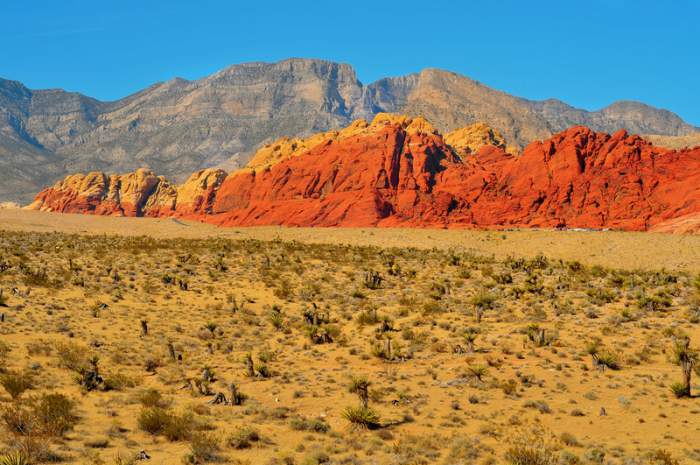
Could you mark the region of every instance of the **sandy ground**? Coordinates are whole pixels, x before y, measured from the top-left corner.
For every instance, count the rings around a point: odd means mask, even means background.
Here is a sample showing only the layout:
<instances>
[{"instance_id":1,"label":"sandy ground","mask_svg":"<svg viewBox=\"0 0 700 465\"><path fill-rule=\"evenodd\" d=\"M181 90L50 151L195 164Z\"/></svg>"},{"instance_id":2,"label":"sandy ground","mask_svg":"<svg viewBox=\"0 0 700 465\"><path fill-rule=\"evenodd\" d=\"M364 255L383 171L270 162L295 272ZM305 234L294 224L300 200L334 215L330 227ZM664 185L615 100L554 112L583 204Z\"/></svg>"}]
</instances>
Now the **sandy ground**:
<instances>
[{"instance_id":1,"label":"sandy ground","mask_svg":"<svg viewBox=\"0 0 700 465\"><path fill-rule=\"evenodd\" d=\"M700 281L678 269L698 269L698 237L604 232L517 231L501 232L383 229L305 229L273 228L225 229L167 219L115 218L0 210L0 289L5 291L0 310L0 372L29 375L33 386L13 401L7 388L0 387L0 411L27 404L43 393L62 393L74 402L78 418L72 429L47 443L64 464L94 465L136 463L167 465L182 463L403 465L407 464L482 465L521 463L572 465L667 465L700 463L698 398L675 398L670 387L682 378L670 355L679 336L689 336L693 348L700 347ZM352 376L365 376L370 382L370 405L382 417L377 430L353 429L344 414L360 400L348 389ZM162 432L147 432L139 419L153 407L145 393L159 392L164 412L182 419L192 429L187 436L170 438ZM672 273L626 272L582 267L553 260L490 260L477 255L540 254L619 268L668 268ZM90 390L80 384L79 370L95 355L104 384ZM213 457L184 461L201 433L219 446ZM212 405L213 393L228 393L232 382L248 397L241 405ZM0 420L0 455L25 437L11 432ZM292 244L288 241L398 246L395 250ZM507 455L522 440L537 459L515 462ZM592 345L618 365L607 370L595 365L588 350ZM143 450L152 457L148 462L117 461ZM366 284L366 272L375 271L383 278L377 287ZM239 438L253 427L259 439L242 446ZM196 388L206 373L215 373L204 393ZM282 241L221 241L217 237L275 239ZM28 234L3 230L78 233L94 235ZM531 431L540 431L549 445L528 439ZM114 235L201 239L155 240ZM256 374L248 375L246 356L253 357ZM699 376L693 375L692 394L700 393ZM551 448L556 458L541 456ZM481 319L476 305L486 306ZM470 349L466 335L475 335ZM313 337L327 333L330 341Z\"/></svg>"},{"instance_id":2,"label":"sandy ground","mask_svg":"<svg viewBox=\"0 0 700 465\"><path fill-rule=\"evenodd\" d=\"M432 229L311 228L261 227L239 228L222 228L211 225L172 219L104 217L69 214L60 214L12 209L0 210L0 229L19 231L59 232L85 234L145 235L157 238L198 238L221 237L235 239L248 239L298 241L306 243L320 243L379 246L384 247L404 247L450 249L493 255L498 259L512 255L528 257L543 254L549 257L580 261L585 264L628 269L665 269L696 272L700 271L700 236L626 232L526 230L508 231L437 230Z\"/></svg>"}]
</instances>

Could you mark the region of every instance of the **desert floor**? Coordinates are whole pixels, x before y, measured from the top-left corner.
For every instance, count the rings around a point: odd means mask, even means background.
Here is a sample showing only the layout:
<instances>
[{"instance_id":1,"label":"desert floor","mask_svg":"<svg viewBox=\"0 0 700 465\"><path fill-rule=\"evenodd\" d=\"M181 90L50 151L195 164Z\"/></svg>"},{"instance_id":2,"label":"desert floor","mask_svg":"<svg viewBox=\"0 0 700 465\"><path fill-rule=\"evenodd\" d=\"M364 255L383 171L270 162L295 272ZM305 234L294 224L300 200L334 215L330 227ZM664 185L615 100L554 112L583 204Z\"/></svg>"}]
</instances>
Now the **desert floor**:
<instances>
[{"instance_id":1,"label":"desert floor","mask_svg":"<svg viewBox=\"0 0 700 465\"><path fill-rule=\"evenodd\" d=\"M344 244L357 246L406 247L424 249L456 250L494 256L499 259L515 256L532 257L539 254L552 258L578 261L587 265L598 265L632 270L637 269L655 270L666 269L681 271L700 272L700 235L679 235L605 231L582 231L522 230L500 231L419 229L342 228L292 228L276 227L222 228L207 224L173 219L106 217L71 214L61 214L15 209L0 210L0 229L12 231L61 232L72 234L147 236L155 238L182 238L191 239L214 238L297 241L304 243L329 244Z\"/></svg>"},{"instance_id":2,"label":"desert floor","mask_svg":"<svg viewBox=\"0 0 700 465\"><path fill-rule=\"evenodd\" d=\"M47 461L87 464L134 463L139 452L146 451L152 464L203 463L300 464L671 464L700 462L700 399L680 396L682 373L673 356L690 339L689 361L700 344L700 237L604 232L242 228L226 229L172 220L109 218L0 210L0 411L0 455L21 449L35 463ZM692 395L700 394L697 373L692 378ZM220 392L227 403L212 403Z\"/></svg>"}]
</instances>

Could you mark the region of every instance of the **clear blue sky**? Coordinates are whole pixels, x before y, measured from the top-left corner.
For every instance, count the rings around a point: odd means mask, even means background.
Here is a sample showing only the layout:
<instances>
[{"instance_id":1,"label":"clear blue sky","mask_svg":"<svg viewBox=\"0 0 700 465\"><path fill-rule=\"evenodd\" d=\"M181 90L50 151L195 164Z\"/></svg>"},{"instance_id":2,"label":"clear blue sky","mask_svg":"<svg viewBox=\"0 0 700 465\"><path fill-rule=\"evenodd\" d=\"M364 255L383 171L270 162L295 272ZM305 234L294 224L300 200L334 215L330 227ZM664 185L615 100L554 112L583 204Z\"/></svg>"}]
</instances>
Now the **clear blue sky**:
<instances>
[{"instance_id":1,"label":"clear blue sky","mask_svg":"<svg viewBox=\"0 0 700 465\"><path fill-rule=\"evenodd\" d=\"M400 0L394 1L302 1L126 0L60 1L4 0L0 15L0 76L21 81L32 88L60 87L107 100L119 98L153 83L178 76L193 80L235 63L251 61L274 61L292 56L321 58L354 64L361 82L368 83L380 77L407 74L429 66L455 71L502 90L531 99L555 97L582 108L598 109L618 99L638 100L673 111L695 125L700 125L700 0L659 1L633 0L485 1Z\"/></svg>"}]
</instances>

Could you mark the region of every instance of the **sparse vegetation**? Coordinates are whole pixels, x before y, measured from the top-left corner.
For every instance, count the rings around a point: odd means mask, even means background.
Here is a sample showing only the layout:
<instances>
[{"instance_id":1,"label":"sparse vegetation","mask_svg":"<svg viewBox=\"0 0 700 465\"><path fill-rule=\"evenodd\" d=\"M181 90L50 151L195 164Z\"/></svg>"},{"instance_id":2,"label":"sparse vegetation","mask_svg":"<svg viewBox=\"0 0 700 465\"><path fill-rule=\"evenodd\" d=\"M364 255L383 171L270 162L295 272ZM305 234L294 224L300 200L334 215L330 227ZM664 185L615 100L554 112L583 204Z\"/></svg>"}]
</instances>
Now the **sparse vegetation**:
<instances>
[{"instance_id":1,"label":"sparse vegetation","mask_svg":"<svg viewBox=\"0 0 700 465\"><path fill-rule=\"evenodd\" d=\"M0 463L142 463L147 455L158 461L180 460L184 463L355 463L578 465L592 463L674 465L692 460L693 452L682 445L692 440L693 402L676 400L694 395L692 374L698 370L696 311L700 286L697 274L595 267L538 255L500 259L467 249L420 249L306 244L302 242L210 239L197 240L0 232L0 289L5 289L0 331ZM606 435L601 420L627 431L640 442ZM660 437L649 423L674 416ZM663 440L664 448L645 449ZM502 241L496 233L485 241Z\"/></svg>"}]
</instances>

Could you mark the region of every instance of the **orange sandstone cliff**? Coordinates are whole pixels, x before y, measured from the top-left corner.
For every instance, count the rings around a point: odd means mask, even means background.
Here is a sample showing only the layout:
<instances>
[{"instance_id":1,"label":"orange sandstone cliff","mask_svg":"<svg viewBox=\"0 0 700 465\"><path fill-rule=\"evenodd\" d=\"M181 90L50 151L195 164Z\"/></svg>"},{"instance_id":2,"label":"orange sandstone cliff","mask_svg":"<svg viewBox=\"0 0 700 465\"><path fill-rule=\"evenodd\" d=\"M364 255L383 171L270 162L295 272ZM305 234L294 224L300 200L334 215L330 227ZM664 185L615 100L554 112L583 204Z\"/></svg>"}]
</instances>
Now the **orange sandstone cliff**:
<instances>
[{"instance_id":1,"label":"orange sandstone cliff","mask_svg":"<svg viewBox=\"0 0 700 465\"><path fill-rule=\"evenodd\" d=\"M621 131L611 135L576 126L546 140L532 143L518 155L508 154L504 138L486 126L478 124L442 135L424 119L380 113L371 124L361 120L340 131L322 133L306 139L283 139L260 149L247 168L230 174L214 169L199 171L178 187L146 170L116 177L98 173L71 176L38 194L30 208L50 211L131 216L180 216L226 226L268 225L319 226L496 227L570 227L639 230L673 228L673 219L700 213L700 147L677 151L656 147L641 138Z\"/></svg>"}]
</instances>

